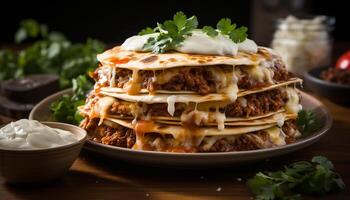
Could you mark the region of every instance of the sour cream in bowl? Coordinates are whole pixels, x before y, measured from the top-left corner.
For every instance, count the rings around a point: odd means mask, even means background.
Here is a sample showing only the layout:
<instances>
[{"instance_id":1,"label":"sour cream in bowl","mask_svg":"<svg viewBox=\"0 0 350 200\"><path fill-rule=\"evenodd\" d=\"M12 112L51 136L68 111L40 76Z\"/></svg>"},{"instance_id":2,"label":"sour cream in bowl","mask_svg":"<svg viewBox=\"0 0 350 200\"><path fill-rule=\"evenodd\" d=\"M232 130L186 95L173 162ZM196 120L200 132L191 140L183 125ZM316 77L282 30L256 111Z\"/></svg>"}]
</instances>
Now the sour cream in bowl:
<instances>
[{"instance_id":1,"label":"sour cream in bowl","mask_svg":"<svg viewBox=\"0 0 350 200\"><path fill-rule=\"evenodd\" d=\"M78 156L86 139L86 131L78 127L73 125L55 122L40 122L33 120L21 119L21 120L8 124L0 129L0 174L7 182L16 183L23 183L42 182L58 178L68 170Z\"/></svg>"}]
</instances>

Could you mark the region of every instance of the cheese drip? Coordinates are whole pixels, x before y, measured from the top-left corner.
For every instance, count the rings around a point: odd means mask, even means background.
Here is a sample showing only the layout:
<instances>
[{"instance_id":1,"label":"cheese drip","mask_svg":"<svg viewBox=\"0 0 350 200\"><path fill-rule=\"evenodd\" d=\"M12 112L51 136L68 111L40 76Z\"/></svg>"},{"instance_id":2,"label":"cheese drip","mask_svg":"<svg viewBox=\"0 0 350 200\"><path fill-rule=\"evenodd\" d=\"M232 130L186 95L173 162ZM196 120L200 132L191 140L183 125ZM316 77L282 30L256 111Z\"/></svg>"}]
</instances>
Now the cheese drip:
<instances>
[{"instance_id":1,"label":"cheese drip","mask_svg":"<svg viewBox=\"0 0 350 200\"><path fill-rule=\"evenodd\" d=\"M115 86L115 82L116 70L114 66L112 69L111 76L109 81L109 85L110 87L114 87Z\"/></svg>"},{"instance_id":2,"label":"cheese drip","mask_svg":"<svg viewBox=\"0 0 350 200\"><path fill-rule=\"evenodd\" d=\"M275 119L278 126L281 127L284 125L285 117L282 113L277 113L279 114L274 115L274 119Z\"/></svg>"},{"instance_id":3,"label":"cheese drip","mask_svg":"<svg viewBox=\"0 0 350 200\"><path fill-rule=\"evenodd\" d=\"M218 109L217 107L215 116L216 118L217 126L218 130L223 130L225 127L224 123L226 119L226 117L225 113L221 113L219 110L219 107Z\"/></svg>"},{"instance_id":4,"label":"cheese drip","mask_svg":"<svg viewBox=\"0 0 350 200\"><path fill-rule=\"evenodd\" d=\"M126 84L123 89L127 94L132 95L138 94L140 92L141 88L139 73L139 70L134 69L132 73L132 77L130 79Z\"/></svg>"},{"instance_id":5,"label":"cheese drip","mask_svg":"<svg viewBox=\"0 0 350 200\"><path fill-rule=\"evenodd\" d=\"M174 116L175 109L175 105L177 98L177 96L176 95L172 95L168 97L167 100L167 105L168 103L167 109L168 113L172 116Z\"/></svg>"},{"instance_id":6,"label":"cheese drip","mask_svg":"<svg viewBox=\"0 0 350 200\"><path fill-rule=\"evenodd\" d=\"M188 112L184 112L181 116L181 122L186 123L193 123L198 126L199 126L208 122L209 117L209 113L204 111L198 111L196 108L195 110Z\"/></svg>"},{"instance_id":7,"label":"cheese drip","mask_svg":"<svg viewBox=\"0 0 350 200\"><path fill-rule=\"evenodd\" d=\"M271 84L274 84L274 82L273 78L274 74L273 70L267 67L266 64L262 64L264 65L246 66L242 67L241 69L249 74L251 78L258 82L264 82L266 81Z\"/></svg>"},{"instance_id":8,"label":"cheese drip","mask_svg":"<svg viewBox=\"0 0 350 200\"><path fill-rule=\"evenodd\" d=\"M224 88L219 92L224 93L225 93L231 102L232 102L236 101L238 94L239 89L237 84L239 80L239 77L236 71L235 70L235 66L233 66L232 74L228 74L228 78L227 76L228 82L228 86Z\"/></svg>"},{"instance_id":9,"label":"cheese drip","mask_svg":"<svg viewBox=\"0 0 350 200\"><path fill-rule=\"evenodd\" d=\"M99 110L100 120L98 125L101 125L104 119L105 119L108 112L108 110L112 105L115 101L115 99L111 97L105 96L107 97L104 97L100 98L97 104L98 108L97 107L98 112Z\"/></svg>"},{"instance_id":10,"label":"cheese drip","mask_svg":"<svg viewBox=\"0 0 350 200\"><path fill-rule=\"evenodd\" d=\"M296 114L302 109L302 105L298 103L300 102L299 96L297 92L294 88L288 87L284 90L286 90L288 96L288 100L285 106L287 113L291 113Z\"/></svg>"}]
</instances>

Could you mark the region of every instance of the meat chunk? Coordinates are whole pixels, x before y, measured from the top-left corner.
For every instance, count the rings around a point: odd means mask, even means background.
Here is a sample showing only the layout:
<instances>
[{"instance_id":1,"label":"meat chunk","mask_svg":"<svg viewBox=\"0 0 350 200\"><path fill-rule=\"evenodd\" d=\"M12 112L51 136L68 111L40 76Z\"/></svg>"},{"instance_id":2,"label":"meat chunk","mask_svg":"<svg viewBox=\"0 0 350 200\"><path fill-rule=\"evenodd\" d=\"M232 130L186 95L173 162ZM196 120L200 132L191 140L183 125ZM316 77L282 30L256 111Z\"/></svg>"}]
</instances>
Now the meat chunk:
<instances>
[{"instance_id":1,"label":"meat chunk","mask_svg":"<svg viewBox=\"0 0 350 200\"><path fill-rule=\"evenodd\" d=\"M231 117L248 117L262 115L267 113L276 111L283 108L288 99L287 93L281 90L277 89L260 93L252 94L245 97L247 104L246 106L242 105L239 101L233 102L235 103L229 104L226 108L226 116Z\"/></svg>"},{"instance_id":2,"label":"meat chunk","mask_svg":"<svg viewBox=\"0 0 350 200\"><path fill-rule=\"evenodd\" d=\"M225 137L218 140L213 144L209 150L205 149L201 146L199 147L199 151L203 152L219 152L240 151L253 150L257 149L273 147L275 145L270 141L268 133L264 130L260 130L252 133L243 134L234 139L229 139ZM296 128L296 124L295 120L289 120L284 123L282 130L286 136L284 141L288 144L294 142L298 136L295 134Z\"/></svg>"}]
</instances>

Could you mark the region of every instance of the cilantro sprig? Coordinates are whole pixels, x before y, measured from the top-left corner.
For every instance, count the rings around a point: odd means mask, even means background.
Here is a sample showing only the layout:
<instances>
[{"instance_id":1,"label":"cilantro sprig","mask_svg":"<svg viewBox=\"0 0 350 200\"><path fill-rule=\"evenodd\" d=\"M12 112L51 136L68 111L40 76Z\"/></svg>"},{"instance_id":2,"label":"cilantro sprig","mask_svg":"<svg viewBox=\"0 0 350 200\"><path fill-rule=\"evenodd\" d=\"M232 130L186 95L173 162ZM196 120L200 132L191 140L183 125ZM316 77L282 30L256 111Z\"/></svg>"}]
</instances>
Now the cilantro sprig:
<instances>
[{"instance_id":1,"label":"cilantro sprig","mask_svg":"<svg viewBox=\"0 0 350 200\"><path fill-rule=\"evenodd\" d=\"M247 27L244 26L237 28L236 24L232 24L231 19L227 18L222 18L217 24L216 29L210 26L204 26L202 30L202 31L208 35L208 36L213 37L217 36L219 33L223 35L227 35L233 42L238 43L243 42L247 37Z\"/></svg>"},{"instance_id":2,"label":"cilantro sprig","mask_svg":"<svg viewBox=\"0 0 350 200\"><path fill-rule=\"evenodd\" d=\"M249 187L254 194L256 200L275 200L279 199L283 200L302 199L300 194L317 195L323 195L330 192L343 190L345 189L345 185L340 175L333 171L334 169L333 163L325 157L321 156L316 156L312 158L311 162L304 161L296 162L284 167L284 170L281 170L273 172L259 172L251 179L247 183Z\"/></svg>"},{"instance_id":3,"label":"cilantro sprig","mask_svg":"<svg viewBox=\"0 0 350 200\"><path fill-rule=\"evenodd\" d=\"M151 27L146 27L146 28L141 30L138 34L139 35L145 35L149 34L154 33L154 29L150 28Z\"/></svg>"},{"instance_id":4,"label":"cilantro sprig","mask_svg":"<svg viewBox=\"0 0 350 200\"><path fill-rule=\"evenodd\" d=\"M298 112L298 116L296 121L298 129L302 134L306 135L316 130L321 127L320 123L317 121L316 116L314 112L310 110L302 110Z\"/></svg>"},{"instance_id":5,"label":"cilantro sprig","mask_svg":"<svg viewBox=\"0 0 350 200\"><path fill-rule=\"evenodd\" d=\"M105 44L97 40L89 39L84 43L73 43L66 38L63 34L58 32L49 30L48 26L40 23L32 19L21 20L20 26L15 35L15 43L21 43L26 42L25 48L18 51L13 51L10 49L4 49L0 50L0 81L16 78L32 74L56 74L60 76L60 85L62 89L70 87L73 87L73 94L63 96L51 104L50 107L55 120L75 124L79 124L82 118L77 111L77 107L84 104L86 96L86 92L93 87L93 80L88 77L89 72L93 70L98 64L96 57L96 53L100 53L105 49Z\"/></svg>"},{"instance_id":6,"label":"cilantro sprig","mask_svg":"<svg viewBox=\"0 0 350 200\"><path fill-rule=\"evenodd\" d=\"M79 75L79 76L73 79L72 80L73 95L67 95L69 94L64 95L50 105L50 109L52 112L55 120L57 120L61 122L69 123L78 125L83 118L79 113L80 112L76 109L80 106L85 104L86 93L94 86L87 76L83 75Z\"/></svg>"},{"instance_id":7,"label":"cilantro sprig","mask_svg":"<svg viewBox=\"0 0 350 200\"><path fill-rule=\"evenodd\" d=\"M198 21L196 15L189 18L182 12L178 12L174 15L172 20L168 20L163 23L157 23L157 27L153 29L148 27L148 28L142 30L139 34L140 35L148 34L153 33L160 33L154 37L150 37L143 47L144 51L151 51L155 53L162 53L174 49L178 46L184 41L186 36L190 36L193 34L190 32L198 27Z\"/></svg>"},{"instance_id":8,"label":"cilantro sprig","mask_svg":"<svg viewBox=\"0 0 350 200\"><path fill-rule=\"evenodd\" d=\"M192 35L192 31L198 27L198 21L196 15L189 18L181 11L174 15L172 20L168 20L163 23L157 23L157 27L153 28L148 27L140 31L138 35L145 35L153 33L158 33L158 36L150 37L143 47L143 51L151 51L154 53L163 53L170 50L174 50L176 47L181 46L181 44L187 37ZM211 37L215 37L220 34L228 36L233 42L238 43L243 42L247 37L247 28L243 26L238 28L237 29L236 24L231 24L231 19L227 18L222 18L217 24L216 29L210 26L205 26L200 30L206 34Z\"/></svg>"}]
</instances>

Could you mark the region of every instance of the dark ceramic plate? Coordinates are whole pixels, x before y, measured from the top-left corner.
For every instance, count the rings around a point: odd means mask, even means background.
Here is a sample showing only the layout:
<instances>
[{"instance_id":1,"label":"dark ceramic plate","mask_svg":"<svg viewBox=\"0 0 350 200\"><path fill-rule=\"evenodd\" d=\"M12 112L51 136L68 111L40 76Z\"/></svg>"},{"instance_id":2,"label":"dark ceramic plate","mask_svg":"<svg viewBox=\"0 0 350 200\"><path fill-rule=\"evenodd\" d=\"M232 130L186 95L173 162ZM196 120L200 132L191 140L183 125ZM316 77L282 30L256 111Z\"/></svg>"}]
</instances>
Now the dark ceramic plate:
<instances>
[{"instance_id":1,"label":"dark ceramic plate","mask_svg":"<svg viewBox=\"0 0 350 200\"><path fill-rule=\"evenodd\" d=\"M350 86L346 85L338 84L326 81L320 78L320 75L322 71L327 69L329 67L320 67L322 68L317 68L313 69L304 75L305 86L310 89L317 94L324 97L337 104L345 106L350 107Z\"/></svg>"},{"instance_id":2,"label":"dark ceramic plate","mask_svg":"<svg viewBox=\"0 0 350 200\"><path fill-rule=\"evenodd\" d=\"M304 148L315 142L329 130L332 124L332 118L329 112L322 103L315 98L301 91L303 109L312 110L316 113L318 119L324 126L318 130L298 140L297 142L283 146L272 148L257 150L234 152L204 153L177 153L159 152L134 150L107 145L88 140L85 144L85 149L96 152L102 155L131 162L151 165L156 166L184 168L185 167L202 167L202 168L223 166L230 165L235 165L244 163L257 161L285 154ZM71 93L71 90L65 90L48 97L39 103L32 111L29 118L41 121L48 121L52 120L52 116L48 106L62 95Z\"/></svg>"}]
</instances>

